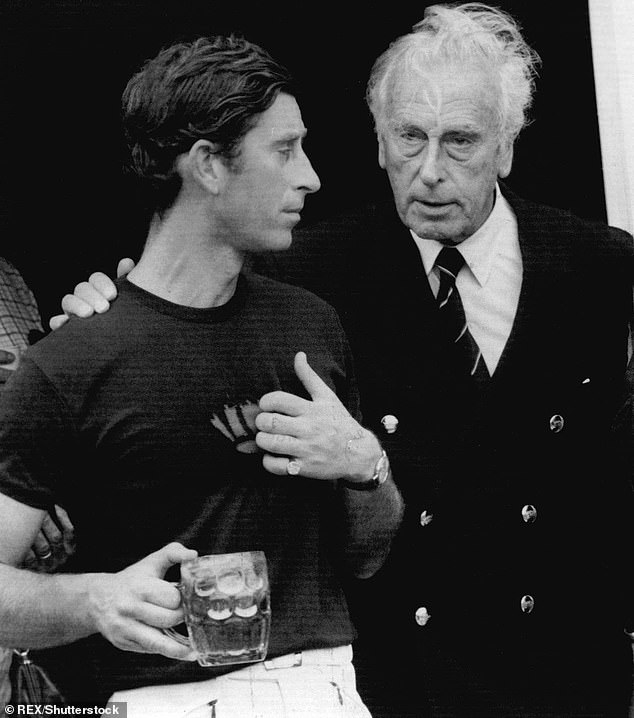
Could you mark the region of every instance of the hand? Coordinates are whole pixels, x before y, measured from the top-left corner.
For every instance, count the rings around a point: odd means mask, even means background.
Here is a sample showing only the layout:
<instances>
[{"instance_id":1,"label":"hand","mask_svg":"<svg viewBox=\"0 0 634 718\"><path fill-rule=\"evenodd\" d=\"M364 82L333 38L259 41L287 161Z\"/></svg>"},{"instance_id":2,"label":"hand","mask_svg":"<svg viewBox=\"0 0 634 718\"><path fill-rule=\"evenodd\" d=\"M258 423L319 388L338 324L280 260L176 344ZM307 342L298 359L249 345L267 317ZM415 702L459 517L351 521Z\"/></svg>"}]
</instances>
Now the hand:
<instances>
[{"instance_id":1,"label":"hand","mask_svg":"<svg viewBox=\"0 0 634 718\"><path fill-rule=\"evenodd\" d=\"M171 543L116 574L96 574L89 587L89 612L95 626L112 644L121 649L134 652L159 654L169 658L192 661L196 659L192 648L183 645L163 633L161 629L169 628L183 622L184 618L179 589L174 585L162 579L170 566L196 557L198 552L185 548L181 543Z\"/></svg>"},{"instance_id":2,"label":"hand","mask_svg":"<svg viewBox=\"0 0 634 718\"><path fill-rule=\"evenodd\" d=\"M88 282L82 282L76 286L73 294L66 294L62 300L62 308L65 314L55 315L50 319L49 326L53 331L64 325L72 315L82 318L90 317L95 313L104 313L110 308L110 302L116 298L117 292L115 284L108 276L101 272L96 272L90 276ZM117 268L117 278L127 275L135 265L134 261L128 257L119 261Z\"/></svg>"},{"instance_id":3,"label":"hand","mask_svg":"<svg viewBox=\"0 0 634 718\"><path fill-rule=\"evenodd\" d=\"M254 420L259 431L256 437L256 444L264 451L263 464L266 470L279 476L290 473L312 478L332 480L344 477L354 481L363 481L372 477L376 463L382 453L379 443L373 434L364 428L352 417L338 398L309 365L305 353L299 352L295 357L294 366L296 374L311 397L310 401L283 391L272 392L263 396L259 403L261 411ZM289 456L293 464L289 472Z\"/></svg>"},{"instance_id":4,"label":"hand","mask_svg":"<svg viewBox=\"0 0 634 718\"><path fill-rule=\"evenodd\" d=\"M4 365L9 365L13 363L16 358L15 354L9 351L5 350L0 350L0 386L4 385L13 372L13 369L7 369Z\"/></svg>"},{"instance_id":5,"label":"hand","mask_svg":"<svg viewBox=\"0 0 634 718\"><path fill-rule=\"evenodd\" d=\"M66 511L61 507L56 505L53 511L45 516L40 531L36 537L32 546L24 561L23 566L33 571L50 573L57 570L75 550L74 527Z\"/></svg>"}]
</instances>

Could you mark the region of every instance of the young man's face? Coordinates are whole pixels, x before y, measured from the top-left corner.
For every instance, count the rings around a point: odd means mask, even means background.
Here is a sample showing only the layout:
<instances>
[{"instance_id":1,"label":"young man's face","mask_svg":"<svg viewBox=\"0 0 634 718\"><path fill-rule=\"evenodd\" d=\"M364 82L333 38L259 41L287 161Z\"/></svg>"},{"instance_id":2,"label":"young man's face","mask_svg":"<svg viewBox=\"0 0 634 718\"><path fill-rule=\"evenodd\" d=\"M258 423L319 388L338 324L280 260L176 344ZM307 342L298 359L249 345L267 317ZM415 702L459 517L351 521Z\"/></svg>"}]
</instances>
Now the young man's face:
<instances>
[{"instance_id":1,"label":"young man's face","mask_svg":"<svg viewBox=\"0 0 634 718\"><path fill-rule=\"evenodd\" d=\"M229 171L217 204L217 229L227 244L244 251L279 250L288 248L291 243L291 230L298 223L306 195L320 189L320 181L302 147L302 141L306 132L295 97L282 93L277 97L272 106L261 115L256 125L245 136L240 145L240 153L235 162L235 169Z\"/></svg>"}]
</instances>

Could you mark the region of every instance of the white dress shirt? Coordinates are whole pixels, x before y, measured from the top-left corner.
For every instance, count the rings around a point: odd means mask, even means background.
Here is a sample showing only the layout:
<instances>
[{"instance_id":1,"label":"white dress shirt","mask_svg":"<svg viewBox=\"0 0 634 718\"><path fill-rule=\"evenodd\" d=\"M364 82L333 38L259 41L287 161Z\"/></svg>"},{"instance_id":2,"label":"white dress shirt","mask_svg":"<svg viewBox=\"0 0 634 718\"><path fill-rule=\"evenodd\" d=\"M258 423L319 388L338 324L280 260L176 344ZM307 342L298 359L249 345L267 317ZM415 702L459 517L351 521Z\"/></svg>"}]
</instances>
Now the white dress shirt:
<instances>
[{"instance_id":1,"label":"white dress shirt","mask_svg":"<svg viewBox=\"0 0 634 718\"><path fill-rule=\"evenodd\" d=\"M496 197L492 212L480 228L457 246L465 259L465 265L458 275L456 285L462 300L469 329L480 349L490 374L495 371L511 331L517 309L522 281L522 263L516 217L496 185ZM434 266L437 257L444 245L435 240L421 238L411 232L419 249L432 292L436 295L439 287L438 269Z\"/></svg>"}]
</instances>

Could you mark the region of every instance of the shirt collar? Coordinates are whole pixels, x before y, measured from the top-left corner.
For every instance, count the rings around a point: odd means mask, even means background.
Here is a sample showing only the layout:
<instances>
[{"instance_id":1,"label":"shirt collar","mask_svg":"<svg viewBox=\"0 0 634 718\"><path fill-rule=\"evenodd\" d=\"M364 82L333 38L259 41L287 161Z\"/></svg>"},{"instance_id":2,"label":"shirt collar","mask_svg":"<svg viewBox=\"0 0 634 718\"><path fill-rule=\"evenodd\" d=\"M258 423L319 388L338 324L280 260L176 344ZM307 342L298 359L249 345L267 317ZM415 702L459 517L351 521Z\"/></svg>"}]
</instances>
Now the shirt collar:
<instances>
[{"instance_id":1,"label":"shirt collar","mask_svg":"<svg viewBox=\"0 0 634 718\"><path fill-rule=\"evenodd\" d=\"M508 203L502 195L496 183L494 205L490 214L481 227L472 235L457 245L465 258L465 262L473 274L480 286L486 285L493 265L500 239L508 229L509 218L513 219L513 213ZM412 236L418 247L428 277L433 270L436 259L444 245L435 240L421 238L410 230Z\"/></svg>"}]
</instances>

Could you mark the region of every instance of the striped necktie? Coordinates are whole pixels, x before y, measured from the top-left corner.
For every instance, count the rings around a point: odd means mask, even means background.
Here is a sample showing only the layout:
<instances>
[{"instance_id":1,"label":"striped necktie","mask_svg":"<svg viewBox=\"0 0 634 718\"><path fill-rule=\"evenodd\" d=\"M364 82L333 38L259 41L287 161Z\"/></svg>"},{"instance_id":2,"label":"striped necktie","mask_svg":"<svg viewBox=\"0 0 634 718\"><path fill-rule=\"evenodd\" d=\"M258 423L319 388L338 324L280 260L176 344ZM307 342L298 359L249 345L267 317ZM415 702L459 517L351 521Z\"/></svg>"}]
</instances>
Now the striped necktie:
<instances>
[{"instance_id":1,"label":"striped necktie","mask_svg":"<svg viewBox=\"0 0 634 718\"><path fill-rule=\"evenodd\" d=\"M457 363L458 371L472 376L477 384L481 385L487 381L490 377L480 349L469 331L461 298L456 286L456 278L465 263L463 255L454 247L444 247L439 254L434 264L438 267L440 284L436 300L442 332L450 351Z\"/></svg>"}]
</instances>

